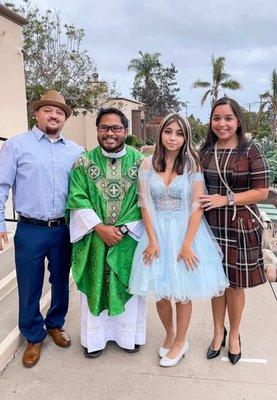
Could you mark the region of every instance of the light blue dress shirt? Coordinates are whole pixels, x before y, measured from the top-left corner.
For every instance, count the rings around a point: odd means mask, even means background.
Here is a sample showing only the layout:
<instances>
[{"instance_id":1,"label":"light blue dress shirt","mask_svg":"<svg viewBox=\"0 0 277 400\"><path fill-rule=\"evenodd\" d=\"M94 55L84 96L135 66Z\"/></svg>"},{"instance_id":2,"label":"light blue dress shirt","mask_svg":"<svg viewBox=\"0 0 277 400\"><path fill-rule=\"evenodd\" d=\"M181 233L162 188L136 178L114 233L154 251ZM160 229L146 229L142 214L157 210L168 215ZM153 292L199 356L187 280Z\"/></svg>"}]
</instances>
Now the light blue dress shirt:
<instances>
[{"instance_id":1,"label":"light blue dress shirt","mask_svg":"<svg viewBox=\"0 0 277 400\"><path fill-rule=\"evenodd\" d=\"M51 141L45 133L41 131L35 126L32 130L20 135L14 137L8 140L4 143L0 152L0 232L4 232L6 229L4 218L5 208L5 203L8 197L9 189L12 188L14 208L18 214L31 218L42 220L50 220L59 218L64 216L65 205L68 193L68 183L69 173L75 161L84 150L82 147L72 141L67 139L60 135L56 141Z\"/></svg>"}]
</instances>

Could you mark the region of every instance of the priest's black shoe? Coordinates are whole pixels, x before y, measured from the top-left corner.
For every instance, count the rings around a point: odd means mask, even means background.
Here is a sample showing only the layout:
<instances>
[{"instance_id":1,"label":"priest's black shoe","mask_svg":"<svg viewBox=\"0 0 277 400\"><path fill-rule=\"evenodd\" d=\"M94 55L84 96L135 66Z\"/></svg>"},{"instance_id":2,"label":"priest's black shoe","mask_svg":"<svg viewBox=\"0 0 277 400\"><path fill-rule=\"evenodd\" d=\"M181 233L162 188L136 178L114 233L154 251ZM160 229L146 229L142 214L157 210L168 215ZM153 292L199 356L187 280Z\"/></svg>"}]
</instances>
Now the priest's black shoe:
<instances>
[{"instance_id":1,"label":"priest's black shoe","mask_svg":"<svg viewBox=\"0 0 277 400\"><path fill-rule=\"evenodd\" d=\"M240 336L238 337L240 348L240 352L236 354L232 353L228 351L228 357L231 363L234 364L235 364L240 360L241 356L241 343Z\"/></svg>"},{"instance_id":2,"label":"priest's black shoe","mask_svg":"<svg viewBox=\"0 0 277 400\"><path fill-rule=\"evenodd\" d=\"M128 353L135 353L139 351L140 349L140 345L135 344L135 348L133 349L128 349L124 348L124 350Z\"/></svg>"},{"instance_id":3,"label":"priest's black shoe","mask_svg":"<svg viewBox=\"0 0 277 400\"><path fill-rule=\"evenodd\" d=\"M219 356L221 349L221 347L225 347L226 338L227 334L227 331L225 327L224 328L224 332L223 339L221 343L220 348L217 350L213 349L211 346L208 348L207 355L207 359L212 359L217 357L218 356Z\"/></svg>"},{"instance_id":4,"label":"priest's black shoe","mask_svg":"<svg viewBox=\"0 0 277 400\"><path fill-rule=\"evenodd\" d=\"M84 348L84 353L85 357L90 358L96 358L100 356L103 352L103 350L94 351L90 352L88 352L87 348Z\"/></svg>"}]
</instances>

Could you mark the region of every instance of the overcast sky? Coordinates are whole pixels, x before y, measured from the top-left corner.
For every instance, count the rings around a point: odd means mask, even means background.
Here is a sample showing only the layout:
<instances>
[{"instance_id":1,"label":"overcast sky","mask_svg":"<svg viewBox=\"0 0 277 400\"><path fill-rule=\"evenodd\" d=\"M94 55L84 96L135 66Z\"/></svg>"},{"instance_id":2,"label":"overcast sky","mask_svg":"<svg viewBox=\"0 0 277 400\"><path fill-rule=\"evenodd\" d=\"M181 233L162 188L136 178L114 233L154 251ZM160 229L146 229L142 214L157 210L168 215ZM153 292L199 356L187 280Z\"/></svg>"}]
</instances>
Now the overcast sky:
<instances>
[{"instance_id":1,"label":"overcast sky","mask_svg":"<svg viewBox=\"0 0 277 400\"><path fill-rule=\"evenodd\" d=\"M270 88L270 79L273 68L277 68L277 7L276 0L202 0L161 0L157 1L145 0L136 1L128 0L80 0L76 1L64 0L41 0L35 2L41 10L48 8L59 10L63 21L85 29L86 35L83 43L96 63L101 80L116 81L122 96L130 97L134 74L127 71L128 62L136 56L139 50L151 52L160 52L162 64L169 65L172 61L178 69L177 81L181 89L180 96L183 101L189 101L188 111L204 121L209 117L209 103L201 109L200 100L203 93L202 89L191 89L192 82L200 78L211 82L211 55L226 57L226 71L243 85L244 91L226 92L235 98L244 106L248 108L250 103L259 102L259 94ZM252 110L256 110L259 104L250 104ZM14 1L17 6L21 1Z\"/></svg>"}]
</instances>

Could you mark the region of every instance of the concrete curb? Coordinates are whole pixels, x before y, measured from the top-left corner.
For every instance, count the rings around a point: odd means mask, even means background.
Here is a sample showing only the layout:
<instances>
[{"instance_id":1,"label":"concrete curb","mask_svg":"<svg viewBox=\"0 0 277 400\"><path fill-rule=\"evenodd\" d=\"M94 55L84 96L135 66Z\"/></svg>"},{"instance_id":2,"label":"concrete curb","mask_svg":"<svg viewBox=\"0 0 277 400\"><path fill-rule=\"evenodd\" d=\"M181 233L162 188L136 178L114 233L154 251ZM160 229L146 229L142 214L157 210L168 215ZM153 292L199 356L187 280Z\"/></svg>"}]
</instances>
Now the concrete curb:
<instances>
[{"instance_id":1,"label":"concrete curb","mask_svg":"<svg viewBox=\"0 0 277 400\"><path fill-rule=\"evenodd\" d=\"M17 285L16 277L16 273L17 272L13 271L0 281L0 301L4 298L11 292L14 290Z\"/></svg>"},{"instance_id":2,"label":"concrete curb","mask_svg":"<svg viewBox=\"0 0 277 400\"><path fill-rule=\"evenodd\" d=\"M17 326L9 333L9 334L0 344L0 373L4 369L14 356L19 347L24 343L24 339L21 335ZM50 302L51 296L51 288L43 297L40 302L40 306L41 312L45 310ZM70 286L72 285L73 281L72 275L70 273Z\"/></svg>"}]
</instances>

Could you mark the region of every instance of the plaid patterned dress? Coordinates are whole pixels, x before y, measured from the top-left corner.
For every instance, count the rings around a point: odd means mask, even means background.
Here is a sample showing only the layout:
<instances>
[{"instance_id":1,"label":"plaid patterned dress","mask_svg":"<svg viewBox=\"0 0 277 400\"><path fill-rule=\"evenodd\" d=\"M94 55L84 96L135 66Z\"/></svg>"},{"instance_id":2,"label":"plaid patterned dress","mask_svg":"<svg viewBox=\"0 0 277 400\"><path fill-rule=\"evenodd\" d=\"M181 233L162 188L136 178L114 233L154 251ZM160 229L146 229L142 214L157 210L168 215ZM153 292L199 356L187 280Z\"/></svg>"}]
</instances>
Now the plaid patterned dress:
<instances>
[{"instance_id":1,"label":"plaid patterned dress","mask_svg":"<svg viewBox=\"0 0 277 400\"><path fill-rule=\"evenodd\" d=\"M230 286L234 288L242 288L253 287L266 282L261 245L262 237L262 229L257 219L243 206L237 206L235 219L232 220L234 209L233 205L224 207L213 209L205 213L206 218L222 250L224 256L223 263L224 270L230 282ZM242 154L238 149L217 149L220 170L222 175L228 183L231 189L236 193L245 191L256 188L267 188L269 185L269 169L266 160L258 146L252 142L249 142ZM206 186L209 194L215 194L226 195L226 188L221 181L218 174L215 162L215 156L214 149L210 149L202 154L202 161ZM258 209L256 205L250 205L252 210L259 215ZM231 151L226 167L226 175L224 176L223 172L228 156Z\"/></svg>"}]
</instances>

